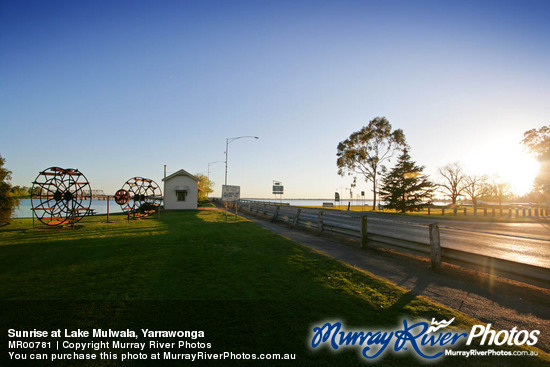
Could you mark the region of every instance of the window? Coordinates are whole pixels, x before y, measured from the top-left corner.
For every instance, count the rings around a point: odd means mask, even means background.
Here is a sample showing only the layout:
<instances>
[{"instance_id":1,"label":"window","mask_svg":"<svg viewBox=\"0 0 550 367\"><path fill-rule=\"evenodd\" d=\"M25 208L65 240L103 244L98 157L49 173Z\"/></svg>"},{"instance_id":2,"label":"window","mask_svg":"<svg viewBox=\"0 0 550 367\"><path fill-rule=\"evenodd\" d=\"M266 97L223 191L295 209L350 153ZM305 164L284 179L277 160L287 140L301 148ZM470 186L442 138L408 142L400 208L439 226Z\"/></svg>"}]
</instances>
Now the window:
<instances>
[{"instance_id":1,"label":"window","mask_svg":"<svg viewBox=\"0 0 550 367\"><path fill-rule=\"evenodd\" d=\"M188 190L178 190L176 191L177 201L186 201L187 191Z\"/></svg>"}]
</instances>

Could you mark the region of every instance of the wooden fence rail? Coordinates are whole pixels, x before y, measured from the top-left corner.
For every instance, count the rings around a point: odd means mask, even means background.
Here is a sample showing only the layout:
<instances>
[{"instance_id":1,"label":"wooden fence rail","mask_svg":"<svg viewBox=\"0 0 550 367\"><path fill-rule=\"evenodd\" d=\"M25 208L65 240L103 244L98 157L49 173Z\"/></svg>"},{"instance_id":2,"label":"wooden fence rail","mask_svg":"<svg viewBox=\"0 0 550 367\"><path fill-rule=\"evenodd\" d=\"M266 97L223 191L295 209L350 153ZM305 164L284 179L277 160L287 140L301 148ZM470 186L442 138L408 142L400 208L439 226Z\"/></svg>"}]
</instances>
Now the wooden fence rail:
<instances>
[{"instance_id":1,"label":"wooden fence rail","mask_svg":"<svg viewBox=\"0 0 550 367\"><path fill-rule=\"evenodd\" d=\"M239 204L239 210L265 218L290 224L291 226L324 233L329 232L359 240L362 248L371 247L389 249L430 259L432 267L437 270L441 268L441 262L452 264L499 276L540 286L550 289L550 269L538 266L516 262L440 246L440 230L435 222L429 225L411 224L421 235L413 240L374 233L369 230L367 215L356 212L339 211L276 205L276 204L242 200Z\"/></svg>"}]
</instances>

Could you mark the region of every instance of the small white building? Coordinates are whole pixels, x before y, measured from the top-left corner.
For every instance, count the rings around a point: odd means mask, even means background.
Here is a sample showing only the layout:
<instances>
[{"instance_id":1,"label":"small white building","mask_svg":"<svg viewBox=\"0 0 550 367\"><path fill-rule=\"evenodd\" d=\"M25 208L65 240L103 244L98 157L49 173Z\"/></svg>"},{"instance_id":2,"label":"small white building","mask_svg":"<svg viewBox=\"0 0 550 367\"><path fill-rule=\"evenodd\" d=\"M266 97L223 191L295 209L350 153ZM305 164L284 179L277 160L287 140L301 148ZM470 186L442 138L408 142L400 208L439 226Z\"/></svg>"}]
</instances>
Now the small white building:
<instances>
[{"instance_id":1,"label":"small white building","mask_svg":"<svg viewBox=\"0 0 550 367\"><path fill-rule=\"evenodd\" d=\"M181 168L180 170L168 176L163 179L164 185L164 210L188 210L197 209L198 205L198 184L200 180Z\"/></svg>"}]
</instances>

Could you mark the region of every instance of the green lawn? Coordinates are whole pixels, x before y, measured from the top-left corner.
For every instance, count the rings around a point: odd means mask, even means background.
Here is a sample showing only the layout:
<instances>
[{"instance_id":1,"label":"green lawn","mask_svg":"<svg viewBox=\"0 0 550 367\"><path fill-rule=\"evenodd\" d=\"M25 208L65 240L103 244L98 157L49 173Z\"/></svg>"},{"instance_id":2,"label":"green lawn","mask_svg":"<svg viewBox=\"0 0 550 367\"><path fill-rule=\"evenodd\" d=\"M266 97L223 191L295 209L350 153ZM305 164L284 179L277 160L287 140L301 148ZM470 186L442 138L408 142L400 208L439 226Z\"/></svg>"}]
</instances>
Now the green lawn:
<instances>
[{"instance_id":1,"label":"green lawn","mask_svg":"<svg viewBox=\"0 0 550 367\"><path fill-rule=\"evenodd\" d=\"M6 330L10 328L48 330L61 328L102 329L205 330L205 340L223 351L259 353L297 353L297 362L280 365L323 366L349 366L364 363L356 349L331 354L326 348L312 352L307 347L312 326L327 320L341 320L346 326L362 329L379 329L394 328L404 315L410 319L456 319L453 326L467 331L476 321L373 276L317 253L259 227L246 220L232 216L226 222L221 211L164 212L159 219L146 219L128 222L121 216L111 216L115 223L103 223L105 216L84 218L75 229L51 228L38 224L34 230L29 219L14 220L11 225L0 228L0 307L2 311L0 345L7 345ZM535 365L544 365L550 362L547 354L538 357L476 357L477 365L515 365L520 361ZM386 353L383 358L384 364L409 366L420 362L409 354ZM446 365L467 365L475 358L446 357L442 362ZM62 365L92 366L125 365L112 361L93 362L74 364L69 361Z\"/></svg>"}]
</instances>

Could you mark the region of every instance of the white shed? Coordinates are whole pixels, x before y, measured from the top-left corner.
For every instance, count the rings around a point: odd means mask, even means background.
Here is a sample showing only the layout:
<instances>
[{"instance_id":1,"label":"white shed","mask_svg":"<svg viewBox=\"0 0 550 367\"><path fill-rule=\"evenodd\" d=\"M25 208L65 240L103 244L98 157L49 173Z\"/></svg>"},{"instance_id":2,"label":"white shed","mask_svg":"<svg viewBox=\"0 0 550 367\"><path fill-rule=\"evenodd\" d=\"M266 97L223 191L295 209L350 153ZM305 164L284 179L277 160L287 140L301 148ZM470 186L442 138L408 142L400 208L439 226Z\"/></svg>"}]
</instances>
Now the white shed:
<instances>
[{"instance_id":1,"label":"white shed","mask_svg":"<svg viewBox=\"0 0 550 367\"><path fill-rule=\"evenodd\" d=\"M198 184L200 180L181 168L180 170L168 176L163 179L164 185L164 206L165 210L182 210L197 209L198 205Z\"/></svg>"}]
</instances>

